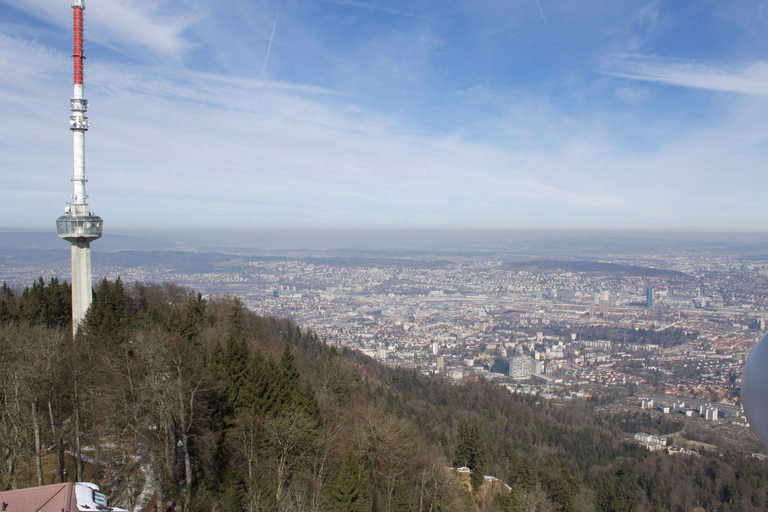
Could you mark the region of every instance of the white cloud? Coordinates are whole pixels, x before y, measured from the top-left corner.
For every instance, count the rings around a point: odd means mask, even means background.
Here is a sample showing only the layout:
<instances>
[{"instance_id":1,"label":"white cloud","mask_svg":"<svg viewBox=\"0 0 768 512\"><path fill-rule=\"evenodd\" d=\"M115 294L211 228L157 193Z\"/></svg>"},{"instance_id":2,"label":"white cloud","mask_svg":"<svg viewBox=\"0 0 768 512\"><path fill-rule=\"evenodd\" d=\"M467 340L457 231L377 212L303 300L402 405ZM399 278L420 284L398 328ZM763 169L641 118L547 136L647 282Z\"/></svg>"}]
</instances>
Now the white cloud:
<instances>
[{"instance_id":1,"label":"white cloud","mask_svg":"<svg viewBox=\"0 0 768 512\"><path fill-rule=\"evenodd\" d=\"M183 62L171 66L151 62L184 54L183 17L159 18L146 5L114 0L88 0L89 21L105 43L126 51L143 44L155 55L134 66L88 60L88 88L91 128L87 135L88 189L94 210L113 226L394 227L619 227L628 228L749 226L768 230L764 216L754 215L747 204L758 203L768 180L762 164L768 160L768 129L763 127L768 108L762 98L768 72L763 64L728 73L690 61L631 56L616 58L605 69L606 73L631 78L606 95L606 84L617 81L603 75L597 85L581 73L567 84L568 97L558 96L545 86L537 91L516 83L504 87L489 81L445 86L460 92L437 99L446 119L442 132L408 122L408 107L424 108L419 98L408 104L408 95L439 96L439 92L425 91L434 54L443 50L443 41L426 30L391 29L357 47L340 50L306 43L318 53L351 60L376 69L377 86L334 86L334 80L372 80L355 70L330 72L315 81L258 81L264 53L255 51L253 74L241 66L236 75L186 70ZM69 194L71 171L71 137L67 124L72 62L67 49L53 50L40 43L0 34L0 142L3 148L0 170L8 187L2 192L11 225L50 224ZM665 111L649 122L636 112L653 102L655 89L639 81L744 93L717 112L722 118L681 127ZM403 103L385 112L372 92L403 85ZM122 8L139 18L139 33L104 33L113 24L129 24L116 18ZM275 49L289 47L277 41L299 25L281 12ZM268 36L275 17L256 8L252 14ZM223 34L219 46L208 48L215 56L240 36ZM25 10L38 12L46 3L41 0L24 0ZM270 57L269 67L290 62L280 51ZM69 2L63 2L61 26L69 26ZM248 45L232 50L237 62ZM206 41L218 38L221 32L211 31ZM623 112L612 110L617 96ZM142 31L156 34L144 41Z\"/></svg>"},{"instance_id":2,"label":"white cloud","mask_svg":"<svg viewBox=\"0 0 768 512\"><path fill-rule=\"evenodd\" d=\"M385 115L359 108L347 98L325 89L267 82L256 97L258 81L207 74L152 71L146 74L92 64L89 91L91 127L87 137L89 192L93 209L116 225L132 222L152 223L158 215L171 224L227 222L248 225L333 223L357 228L374 221L387 224L440 222L468 226L499 222L511 199L533 204L555 203L590 209L591 202L585 195L542 182L515 166L509 153L490 146L414 130ZM66 179L69 174L66 125L47 113L57 129L47 129L48 137L62 137L57 149L62 165L53 165L39 154L32 159L48 177L49 193L62 186L62 201L67 198ZM23 201L36 202L26 186ZM56 87L50 78L43 80L48 90ZM46 211L42 204L30 210ZM49 140L42 146L54 149Z\"/></svg>"},{"instance_id":3,"label":"white cloud","mask_svg":"<svg viewBox=\"0 0 768 512\"><path fill-rule=\"evenodd\" d=\"M183 29L197 18L191 15L179 16L162 16L158 14L160 4L148 1L98 0L98 2L91 2L88 6L89 37L119 51L125 45L148 48L161 57L176 59L181 58L187 45L182 36Z\"/></svg>"},{"instance_id":4,"label":"white cloud","mask_svg":"<svg viewBox=\"0 0 768 512\"><path fill-rule=\"evenodd\" d=\"M395 9L370 2L365 2L357 0L326 0L327 2L347 6L360 8L383 12L390 14L403 15L411 15L404 11Z\"/></svg>"},{"instance_id":5,"label":"white cloud","mask_svg":"<svg viewBox=\"0 0 768 512\"><path fill-rule=\"evenodd\" d=\"M187 45L182 36L182 32L196 17L190 14L167 16L160 15L161 8L169 2L144 0L92 0L86 2L85 16L87 40L103 45L140 60L152 59L181 59ZM71 30L72 10L69 2L46 0L0 0L3 3L13 8L18 9L55 26ZM146 55L146 50L150 50L151 55Z\"/></svg>"},{"instance_id":6,"label":"white cloud","mask_svg":"<svg viewBox=\"0 0 768 512\"><path fill-rule=\"evenodd\" d=\"M7 36L0 32L0 82L3 86L0 90L0 94L6 98L24 92L25 100L42 98L41 91L45 87L41 84L49 83L52 76L60 76L67 71L71 71L71 59L60 53L34 41L27 41Z\"/></svg>"},{"instance_id":7,"label":"white cloud","mask_svg":"<svg viewBox=\"0 0 768 512\"><path fill-rule=\"evenodd\" d=\"M390 227L563 227L623 222L634 227L654 226L660 205L686 187L696 171L713 176L734 151L743 149L744 140L732 146L711 143L723 134L712 132L670 142L657 154L632 161L609 142L608 129L598 120L569 119L534 96L526 96L507 106L509 115L489 122L471 143L461 136L444 136L412 128L393 117L359 107L351 98L323 88L266 81L257 95L258 80L156 68L142 70L94 64L90 69L91 131L87 134L89 189L94 210L115 225L166 223L173 225L306 226L362 227L373 224ZM18 80L38 83L38 90L17 93L23 100L46 97L37 110L38 121L19 116L14 132L3 135L25 153L35 173L19 178L16 211L45 212L51 195L61 188L61 203L68 197L70 139L65 126L68 91L56 93L64 100L60 107L52 98L69 66L47 77L42 69L51 62L69 59L38 45L22 44L30 63ZM699 205L715 193L703 182L696 197L678 199L680 206ZM489 132L504 133L516 144L487 143ZM669 190L656 195L656 185L669 173ZM731 126L751 126L756 120L734 119ZM44 196L35 193L35 182L46 183ZM0 39L0 48L12 49L14 40ZM740 163L749 166L751 152ZM38 147L22 147L26 139ZM711 149L696 157L701 146ZM758 187L765 179L755 176Z\"/></svg>"},{"instance_id":8,"label":"white cloud","mask_svg":"<svg viewBox=\"0 0 768 512\"><path fill-rule=\"evenodd\" d=\"M664 58L635 55L615 56L606 66L604 71L608 74L629 79L660 83L677 86L754 95L768 95L768 62L756 62L739 71L728 71L711 65L683 59Z\"/></svg>"}]
</instances>

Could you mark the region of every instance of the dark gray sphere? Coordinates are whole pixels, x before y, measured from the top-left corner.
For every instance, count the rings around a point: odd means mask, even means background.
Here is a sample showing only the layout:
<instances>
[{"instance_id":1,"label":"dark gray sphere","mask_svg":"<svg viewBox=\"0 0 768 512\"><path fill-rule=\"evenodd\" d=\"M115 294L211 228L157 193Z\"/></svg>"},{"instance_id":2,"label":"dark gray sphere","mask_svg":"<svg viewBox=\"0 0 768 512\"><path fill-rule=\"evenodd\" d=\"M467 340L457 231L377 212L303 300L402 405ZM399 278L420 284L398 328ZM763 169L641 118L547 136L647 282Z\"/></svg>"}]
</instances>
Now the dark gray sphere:
<instances>
[{"instance_id":1,"label":"dark gray sphere","mask_svg":"<svg viewBox=\"0 0 768 512\"><path fill-rule=\"evenodd\" d=\"M744 409L752 429L764 445L768 448L768 333L765 333L750 352L742 374L742 385L741 392Z\"/></svg>"}]
</instances>

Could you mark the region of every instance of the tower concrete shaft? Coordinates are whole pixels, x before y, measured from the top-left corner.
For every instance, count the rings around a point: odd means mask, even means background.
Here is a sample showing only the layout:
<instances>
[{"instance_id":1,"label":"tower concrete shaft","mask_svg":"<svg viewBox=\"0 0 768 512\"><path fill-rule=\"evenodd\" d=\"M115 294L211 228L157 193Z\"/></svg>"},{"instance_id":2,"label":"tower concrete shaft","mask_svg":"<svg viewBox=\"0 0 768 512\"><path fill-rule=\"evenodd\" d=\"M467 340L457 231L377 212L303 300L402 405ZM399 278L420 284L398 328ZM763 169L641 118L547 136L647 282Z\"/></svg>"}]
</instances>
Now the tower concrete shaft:
<instances>
[{"instance_id":1,"label":"tower concrete shaft","mask_svg":"<svg viewBox=\"0 0 768 512\"><path fill-rule=\"evenodd\" d=\"M92 284L90 242L102 236L103 220L90 212L87 202L85 168L85 133L88 129L88 119L85 115L88 103L84 96L83 14L85 7L85 0L72 0L73 20L74 93L70 103L71 113L69 126L73 133L73 191L72 200L62 216L57 219L57 227L58 235L71 243L72 301L73 336L76 332L92 301Z\"/></svg>"}]
</instances>

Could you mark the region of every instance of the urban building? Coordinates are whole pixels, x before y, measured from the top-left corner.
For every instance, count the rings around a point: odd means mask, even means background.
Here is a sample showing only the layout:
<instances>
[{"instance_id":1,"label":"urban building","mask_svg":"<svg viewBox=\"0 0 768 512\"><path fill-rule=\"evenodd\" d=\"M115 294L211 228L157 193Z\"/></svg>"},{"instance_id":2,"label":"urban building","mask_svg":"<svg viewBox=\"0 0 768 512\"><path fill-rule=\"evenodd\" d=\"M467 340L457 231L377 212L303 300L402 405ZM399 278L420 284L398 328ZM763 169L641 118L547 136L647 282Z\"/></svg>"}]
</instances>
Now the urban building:
<instances>
[{"instance_id":1,"label":"urban building","mask_svg":"<svg viewBox=\"0 0 768 512\"><path fill-rule=\"evenodd\" d=\"M524 380L530 378L533 372L533 359L527 355L511 356L509 363L509 376L514 379Z\"/></svg>"}]
</instances>

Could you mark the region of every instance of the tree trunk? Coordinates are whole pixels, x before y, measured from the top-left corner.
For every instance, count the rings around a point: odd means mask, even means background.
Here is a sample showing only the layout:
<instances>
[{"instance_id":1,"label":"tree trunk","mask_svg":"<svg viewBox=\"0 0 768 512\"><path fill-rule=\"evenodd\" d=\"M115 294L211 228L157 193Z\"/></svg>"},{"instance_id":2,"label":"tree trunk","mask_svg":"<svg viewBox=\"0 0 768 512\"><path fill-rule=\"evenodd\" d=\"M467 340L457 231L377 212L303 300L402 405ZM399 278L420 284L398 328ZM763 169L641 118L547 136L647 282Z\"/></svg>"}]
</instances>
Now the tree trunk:
<instances>
[{"instance_id":1,"label":"tree trunk","mask_svg":"<svg viewBox=\"0 0 768 512\"><path fill-rule=\"evenodd\" d=\"M322 449L322 453L314 468L314 473L311 503L311 510L319 510L322 502L325 467L328 452L328 448L324 445Z\"/></svg>"},{"instance_id":2,"label":"tree trunk","mask_svg":"<svg viewBox=\"0 0 768 512\"><path fill-rule=\"evenodd\" d=\"M20 456L23 452L22 446L21 433L19 427L19 423L18 421L13 425L14 435L14 443L16 450L16 456L9 458L9 473L11 477L11 489L17 489L18 487L17 476L15 470L16 462L15 458ZM14 411L17 419L21 417L21 411L19 397L19 389L18 376L17 374L14 383Z\"/></svg>"},{"instance_id":3,"label":"tree trunk","mask_svg":"<svg viewBox=\"0 0 768 512\"><path fill-rule=\"evenodd\" d=\"M192 472L191 459L188 444L188 435L185 433L182 434L182 440L185 469L185 483L186 487L184 501L184 511L189 511L191 502L192 480Z\"/></svg>"},{"instance_id":4,"label":"tree trunk","mask_svg":"<svg viewBox=\"0 0 768 512\"><path fill-rule=\"evenodd\" d=\"M8 472L10 479L10 489L14 490L18 488L15 470L14 457L9 455L8 462Z\"/></svg>"},{"instance_id":5,"label":"tree trunk","mask_svg":"<svg viewBox=\"0 0 768 512\"><path fill-rule=\"evenodd\" d=\"M52 410L52 405L51 400L49 395L47 406L48 405L49 418L50 420L53 438L56 445L56 450L58 470L59 482L62 483L64 476L64 466L63 462L61 441L57 434L56 427Z\"/></svg>"},{"instance_id":6,"label":"tree trunk","mask_svg":"<svg viewBox=\"0 0 768 512\"><path fill-rule=\"evenodd\" d=\"M40 435L40 430L38 418L37 401L33 400L30 404L33 424L35 445L35 458L38 483L39 487L44 485L42 466L41 444Z\"/></svg>"},{"instance_id":7,"label":"tree trunk","mask_svg":"<svg viewBox=\"0 0 768 512\"><path fill-rule=\"evenodd\" d=\"M182 377L182 371L181 367L177 365L178 399L179 397L181 436L184 462L185 480L185 488L183 510L186 511L190 510L192 487L192 471L191 458L189 448L189 438L188 433L191 427L194 411L194 401L196 389L191 392L189 400L189 411L187 415L186 402L184 395L184 387Z\"/></svg>"},{"instance_id":8,"label":"tree trunk","mask_svg":"<svg viewBox=\"0 0 768 512\"><path fill-rule=\"evenodd\" d=\"M161 481L161 475L162 473L159 467L159 462L155 456L152 456L151 461L154 474L155 484L156 506L157 512L163 512L164 508L163 504L164 502Z\"/></svg>"},{"instance_id":9,"label":"tree trunk","mask_svg":"<svg viewBox=\"0 0 768 512\"><path fill-rule=\"evenodd\" d=\"M75 377L74 398L74 408L75 430L74 434L75 436L75 453L76 475L77 481L83 481L83 473L81 453L80 421L79 401L78 392L77 377Z\"/></svg>"},{"instance_id":10,"label":"tree trunk","mask_svg":"<svg viewBox=\"0 0 768 512\"><path fill-rule=\"evenodd\" d=\"M279 456L276 470L277 478L276 501L279 507L283 503L281 502L284 488L284 483L287 473L286 456L284 452Z\"/></svg>"}]
</instances>

